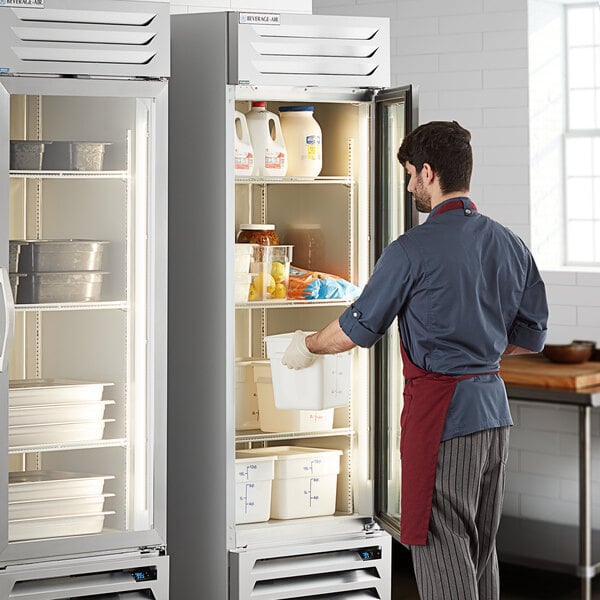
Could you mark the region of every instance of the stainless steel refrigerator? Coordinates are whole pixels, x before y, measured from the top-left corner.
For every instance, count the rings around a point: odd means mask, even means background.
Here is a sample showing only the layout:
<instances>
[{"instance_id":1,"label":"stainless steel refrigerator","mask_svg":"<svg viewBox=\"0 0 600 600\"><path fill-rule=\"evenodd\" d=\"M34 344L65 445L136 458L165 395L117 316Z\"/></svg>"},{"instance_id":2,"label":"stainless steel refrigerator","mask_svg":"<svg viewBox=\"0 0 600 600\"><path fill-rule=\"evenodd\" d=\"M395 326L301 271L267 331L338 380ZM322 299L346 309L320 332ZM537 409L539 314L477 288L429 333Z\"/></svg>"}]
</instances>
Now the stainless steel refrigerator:
<instances>
[{"instance_id":1,"label":"stainless steel refrigerator","mask_svg":"<svg viewBox=\"0 0 600 600\"><path fill-rule=\"evenodd\" d=\"M168 519L172 598L248 599L253 598L390 598L391 535L399 534L399 423L402 383L398 336L392 330L373 350L355 349L352 353L349 402L334 409L332 425L265 431L260 422L239 426L240 369L246 359L265 359L267 337L300 329L316 330L338 316L350 303L350 299L237 299L235 235L242 224L275 224L282 246L291 242L293 229L320 230L320 261L300 264L300 245L294 247L291 264L335 276L359 287L365 283L381 250L413 223L413 213L396 155L400 142L417 121L417 92L410 86L390 89L389 20L293 14L226 12L172 16L172 76L170 81L169 152L169 304ZM333 514L245 522L237 514L239 500L251 504L236 488L237 452L255 448L268 453L274 447L340 451ZM322 132L322 169L318 177L235 175L235 110L246 114L253 101L264 101L267 109L277 114L281 106L311 105Z\"/></svg>"},{"instance_id":2,"label":"stainless steel refrigerator","mask_svg":"<svg viewBox=\"0 0 600 600\"><path fill-rule=\"evenodd\" d=\"M168 557L166 553L166 409L167 91L169 71L169 3L165 1L92 0L10 0L0 3L0 261L1 272L0 473L0 598L168 598Z\"/></svg>"}]
</instances>

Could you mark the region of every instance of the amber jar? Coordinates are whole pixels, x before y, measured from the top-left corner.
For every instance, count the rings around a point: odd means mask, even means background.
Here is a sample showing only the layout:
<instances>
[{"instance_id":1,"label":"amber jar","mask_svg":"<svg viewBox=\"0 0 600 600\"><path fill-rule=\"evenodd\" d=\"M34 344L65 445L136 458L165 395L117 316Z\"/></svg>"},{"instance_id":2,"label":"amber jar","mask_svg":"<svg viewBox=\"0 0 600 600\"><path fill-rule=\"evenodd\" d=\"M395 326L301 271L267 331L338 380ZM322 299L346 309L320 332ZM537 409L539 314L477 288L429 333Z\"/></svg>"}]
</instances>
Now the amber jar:
<instances>
[{"instance_id":1,"label":"amber jar","mask_svg":"<svg viewBox=\"0 0 600 600\"><path fill-rule=\"evenodd\" d=\"M257 244L265 246L270 246L279 245L279 237L273 224L242 224L236 238L236 243L248 243Z\"/></svg>"}]
</instances>

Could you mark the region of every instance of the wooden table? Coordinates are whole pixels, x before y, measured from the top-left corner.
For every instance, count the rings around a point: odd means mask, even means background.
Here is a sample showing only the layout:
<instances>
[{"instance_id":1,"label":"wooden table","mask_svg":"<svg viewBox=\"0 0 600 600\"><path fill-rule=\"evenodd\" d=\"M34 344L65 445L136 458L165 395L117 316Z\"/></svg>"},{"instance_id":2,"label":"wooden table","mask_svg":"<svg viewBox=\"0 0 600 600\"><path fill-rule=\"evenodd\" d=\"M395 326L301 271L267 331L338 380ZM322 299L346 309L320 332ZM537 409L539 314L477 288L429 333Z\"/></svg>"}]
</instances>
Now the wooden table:
<instances>
[{"instance_id":1,"label":"wooden table","mask_svg":"<svg viewBox=\"0 0 600 600\"><path fill-rule=\"evenodd\" d=\"M591 600L591 580L600 570L600 561L593 561L593 556L600 557L600 533L593 537L591 515L591 410L600 407L600 384L569 389L555 387L556 381L536 379L534 372L532 382L543 381L546 387L516 383L510 383L512 370L505 369L505 381L509 399L513 401L524 401L577 407L579 415L579 526L575 527L510 517L502 517L498 537L498 553L501 561L540 568L573 573L581 578L581 600ZM519 361L517 357L503 360L505 366L508 361ZM528 363L535 368L536 363ZM596 363L600 371L600 363Z\"/></svg>"}]
</instances>

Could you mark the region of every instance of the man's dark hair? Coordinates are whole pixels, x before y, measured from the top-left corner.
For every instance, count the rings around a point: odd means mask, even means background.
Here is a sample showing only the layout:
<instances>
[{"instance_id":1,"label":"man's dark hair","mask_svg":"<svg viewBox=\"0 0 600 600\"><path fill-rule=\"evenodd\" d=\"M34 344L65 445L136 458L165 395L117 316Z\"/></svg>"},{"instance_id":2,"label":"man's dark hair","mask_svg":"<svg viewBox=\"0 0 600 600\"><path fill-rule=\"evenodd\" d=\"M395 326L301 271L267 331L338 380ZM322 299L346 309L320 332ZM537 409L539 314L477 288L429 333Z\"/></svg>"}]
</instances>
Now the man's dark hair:
<instances>
[{"instance_id":1,"label":"man's dark hair","mask_svg":"<svg viewBox=\"0 0 600 600\"><path fill-rule=\"evenodd\" d=\"M407 135L400 146L397 156L403 166L408 162L414 166L418 174L423 167L424 163L428 163L439 178L441 191L445 194L469 189L473 163L470 141L471 137L470 132L462 127L455 121L434 121L421 125Z\"/></svg>"}]
</instances>

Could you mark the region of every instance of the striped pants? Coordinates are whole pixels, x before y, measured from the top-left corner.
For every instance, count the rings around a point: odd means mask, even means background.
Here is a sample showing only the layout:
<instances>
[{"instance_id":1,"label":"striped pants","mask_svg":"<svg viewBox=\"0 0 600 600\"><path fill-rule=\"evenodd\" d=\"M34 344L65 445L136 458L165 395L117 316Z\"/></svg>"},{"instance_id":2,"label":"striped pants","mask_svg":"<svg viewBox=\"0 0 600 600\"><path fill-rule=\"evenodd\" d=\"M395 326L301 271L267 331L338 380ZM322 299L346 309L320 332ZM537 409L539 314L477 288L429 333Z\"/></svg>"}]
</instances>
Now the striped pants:
<instances>
[{"instance_id":1,"label":"striped pants","mask_svg":"<svg viewBox=\"0 0 600 600\"><path fill-rule=\"evenodd\" d=\"M505 484L505 467L508 454L509 427L501 427L451 439L440 444L430 523L426 546L410 546L419 594L422 600L496 600L500 598L498 566L495 541L501 515Z\"/></svg>"}]
</instances>

